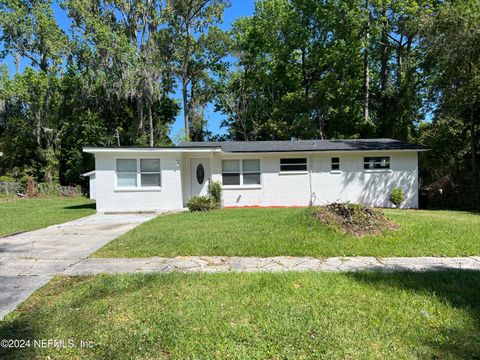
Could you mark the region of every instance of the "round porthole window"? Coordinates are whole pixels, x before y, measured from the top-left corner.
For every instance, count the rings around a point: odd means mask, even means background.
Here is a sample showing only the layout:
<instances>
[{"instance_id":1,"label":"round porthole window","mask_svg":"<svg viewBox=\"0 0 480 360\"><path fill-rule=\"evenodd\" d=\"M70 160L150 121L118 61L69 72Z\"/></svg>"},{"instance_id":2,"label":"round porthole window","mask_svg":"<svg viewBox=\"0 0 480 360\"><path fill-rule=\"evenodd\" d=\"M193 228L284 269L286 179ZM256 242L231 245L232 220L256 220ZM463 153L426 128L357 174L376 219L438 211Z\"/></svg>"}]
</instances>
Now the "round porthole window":
<instances>
[{"instance_id":1,"label":"round porthole window","mask_svg":"<svg viewBox=\"0 0 480 360\"><path fill-rule=\"evenodd\" d=\"M196 169L196 178L197 180L200 185L203 184L203 183L205 179L205 172L204 168L202 164L198 164L197 168Z\"/></svg>"}]
</instances>

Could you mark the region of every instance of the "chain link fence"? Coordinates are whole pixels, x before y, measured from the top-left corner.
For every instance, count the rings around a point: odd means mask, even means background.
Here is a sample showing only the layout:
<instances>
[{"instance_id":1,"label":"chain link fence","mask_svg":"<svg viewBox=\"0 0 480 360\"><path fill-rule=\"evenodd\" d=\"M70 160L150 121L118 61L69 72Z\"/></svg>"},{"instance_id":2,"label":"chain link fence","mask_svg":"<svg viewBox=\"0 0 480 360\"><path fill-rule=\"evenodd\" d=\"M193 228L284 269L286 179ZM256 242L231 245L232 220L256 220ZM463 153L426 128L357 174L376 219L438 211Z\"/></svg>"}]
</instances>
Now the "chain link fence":
<instances>
[{"instance_id":1,"label":"chain link fence","mask_svg":"<svg viewBox=\"0 0 480 360\"><path fill-rule=\"evenodd\" d=\"M34 188L37 193L45 195L54 196L64 196L69 197L78 196L82 195L82 188L79 186L63 186L58 184L42 183L36 183ZM25 192L25 189L20 182L0 182L0 194L13 195Z\"/></svg>"},{"instance_id":2,"label":"chain link fence","mask_svg":"<svg viewBox=\"0 0 480 360\"><path fill-rule=\"evenodd\" d=\"M20 182L0 182L0 194L13 195L11 194L15 195L23 191L23 188Z\"/></svg>"}]
</instances>

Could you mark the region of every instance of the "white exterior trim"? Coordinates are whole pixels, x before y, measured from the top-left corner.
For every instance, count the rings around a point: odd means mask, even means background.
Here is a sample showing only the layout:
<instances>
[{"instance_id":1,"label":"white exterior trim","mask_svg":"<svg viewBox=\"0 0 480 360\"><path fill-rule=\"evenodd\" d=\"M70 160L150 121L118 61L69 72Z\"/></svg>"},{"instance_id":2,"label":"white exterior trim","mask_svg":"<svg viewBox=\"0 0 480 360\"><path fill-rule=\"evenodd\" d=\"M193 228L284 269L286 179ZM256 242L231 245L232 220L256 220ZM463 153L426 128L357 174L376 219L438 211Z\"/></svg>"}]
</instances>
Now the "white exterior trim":
<instances>
[{"instance_id":1,"label":"white exterior trim","mask_svg":"<svg viewBox=\"0 0 480 360\"><path fill-rule=\"evenodd\" d=\"M167 148L113 148L91 147L84 147L83 150L84 152L93 154L102 153L165 153L204 153L221 152L220 148L173 148L175 147Z\"/></svg>"}]
</instances>

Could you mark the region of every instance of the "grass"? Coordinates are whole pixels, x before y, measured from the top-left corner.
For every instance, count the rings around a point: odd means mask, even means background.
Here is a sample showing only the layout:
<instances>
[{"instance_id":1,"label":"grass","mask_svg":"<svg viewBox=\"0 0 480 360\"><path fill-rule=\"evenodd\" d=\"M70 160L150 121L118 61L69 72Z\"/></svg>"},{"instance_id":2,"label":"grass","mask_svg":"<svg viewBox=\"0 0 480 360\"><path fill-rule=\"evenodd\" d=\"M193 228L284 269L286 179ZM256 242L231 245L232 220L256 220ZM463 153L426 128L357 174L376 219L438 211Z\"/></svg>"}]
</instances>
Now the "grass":
<instances>
[{"instance_id":1,"label":"grass","mask_svg":"<svg viewBox=\"0 0 480 360\"><path fill-rule=\"evenodd\" d=\"M23 199L8 197L2 197L0 200L0 236L3 236L20 232L29 231L72 220L95 213L95 203L88 199L82 197L70 198L45 198Z\"/></svg>"},{"instance_id":2,"label":"grass","mask_svg":"<svg viewBox=\"0 0 480 360\"><path fill-rule=\"evenodd\" d=\"M134 358L265 359L350 358L427 359L475 359L480 352L480 273L463 271L419 273L359 273L351 274L317 273L244 273L216 274L104 275L92 277L57 278L38 291L0 324L0 339L57 339L72 340L77 346L72 348L29 348L0 350L1 358L105 358L128 359ZM93 348L78 348L79 340L93 342Z\"/></svg>"},{"instance_id":3,"label":"grass","mask_svg":"<svg viewBox=\"0 0 480 360\"><path fill-rule=\"evenodd\" d=\"M204 213L183 213L161 216L140 226L108 244L93 255L95 257L133 257L201 255L248 256L309 256L318 257L341 256L463 256L480 254L480 214L455 211L385 210L386 214L400 225L400 230L386 231L380 235L358 238L335 231L313 220L308 209L293 208L281 209L227 209Z\"/></svg>"}]
</instances>

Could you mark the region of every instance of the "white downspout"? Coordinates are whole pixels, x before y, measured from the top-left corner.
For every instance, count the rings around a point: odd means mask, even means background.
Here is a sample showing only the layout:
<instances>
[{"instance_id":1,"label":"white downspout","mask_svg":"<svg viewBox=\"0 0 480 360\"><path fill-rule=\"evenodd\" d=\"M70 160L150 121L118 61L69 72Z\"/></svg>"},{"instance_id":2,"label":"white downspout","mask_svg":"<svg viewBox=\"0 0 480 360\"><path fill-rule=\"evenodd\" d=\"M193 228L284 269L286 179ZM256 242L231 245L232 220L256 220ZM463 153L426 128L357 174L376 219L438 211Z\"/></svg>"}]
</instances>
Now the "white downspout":
<instances>
[{"instance_id":1,"label":"white downspout","mask_svg":"<svg viewBox=\"0 0 480 360\"><path fill-rule=\"evenodd\" d=\"M309 169L308 173L309 179L309 193L310 195L309 206L313 206L316 200L316 195L313 191L312 181L313 161L312 157L310 154L308 158L309 164Z\"/></svg>"}]
</instances>

